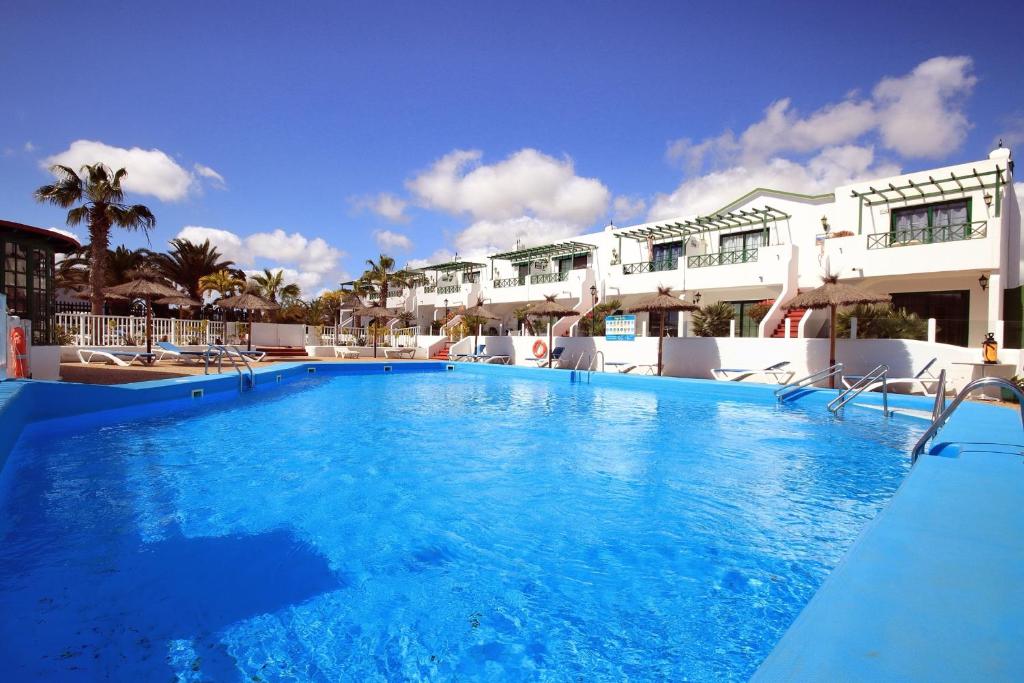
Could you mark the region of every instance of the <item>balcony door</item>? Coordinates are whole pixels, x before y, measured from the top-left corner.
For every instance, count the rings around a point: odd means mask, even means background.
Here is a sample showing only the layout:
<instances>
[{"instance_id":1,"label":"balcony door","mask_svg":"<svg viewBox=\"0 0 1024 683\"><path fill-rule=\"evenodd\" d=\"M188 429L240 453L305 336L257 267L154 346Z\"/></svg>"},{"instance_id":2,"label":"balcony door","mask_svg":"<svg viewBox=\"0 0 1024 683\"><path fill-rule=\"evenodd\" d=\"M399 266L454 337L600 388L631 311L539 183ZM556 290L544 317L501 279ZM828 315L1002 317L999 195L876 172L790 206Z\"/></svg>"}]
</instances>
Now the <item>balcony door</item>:
<instances>
[{"instance_id":1,"label":"balcony door","mask_svg":"<svg viewBox=\"0 0 1024 683\"><path fill-rule=\"evenodd\" d=\"M968 332L969 324L969 290L954 290L952 291L915 292L896 293L892 294L892 304L894 308L904 308L924 319L935 318L937 327L936 342L962 346L969 346ZM975 340L978 344L982 340Z\"/></svg>"}]
</instances>

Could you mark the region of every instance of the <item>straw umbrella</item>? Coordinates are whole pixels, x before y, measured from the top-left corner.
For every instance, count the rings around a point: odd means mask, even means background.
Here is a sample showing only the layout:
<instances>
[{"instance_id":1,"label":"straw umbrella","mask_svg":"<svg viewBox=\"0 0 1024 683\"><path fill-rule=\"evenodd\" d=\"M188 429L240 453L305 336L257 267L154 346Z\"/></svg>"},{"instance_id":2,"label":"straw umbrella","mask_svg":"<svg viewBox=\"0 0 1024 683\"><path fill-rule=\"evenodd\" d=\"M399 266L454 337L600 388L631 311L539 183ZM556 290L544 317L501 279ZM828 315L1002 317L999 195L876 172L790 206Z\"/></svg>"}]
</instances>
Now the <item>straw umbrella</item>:
<instances>
[{"instance_id":1,"label":"straw umbrella","mask_svg":"<svg viewBox=\"0 0 1024 683\"><path fill-rule=\"evenodd\" d=\"M371 318L371 325L373 325L379 320L386 320L396 317L393 312L385 307L378 305L356 310L354 314L363 317L367 317ZM373 340L374 358L377 358L377 348L378 342L375 328L373 331Z\"/></svg>"},{"instance_id":2,"label":"straw umbrella","mask_svg":"<svg viewBox=\"0 0 1024 683\"><path fill-rule=\"evenodd\" d=\"M861 304L891 303L891 297L886 294L876 294L851 285L839 283L837 275L827 274L822 278L823 284L815 289L799 294L785 305L785 309L819 309L830 308L829 337L830 341L829 362L830 367L836 364L836 316L838 307ZM835 374L830 377L830 387L835 389Z\"/></svg>"},{"instance_id":3,"label":"straw umbrella","mask_svg":"<svg viewBox=\"0 0 1024 683\"><path fill-rule=\"evenodd\" d=\"M281 307L276 303L262 298L248 291L237 295L220 299L215 304L222 308L240 309L252 312L267 310L275 310ZM252 350L252 329L250 320L250 330L248 336L248 342L247 346L248 350Z\"/></svg>"},{"instance_id":4,"label":"straw umbrella","mask_svg":"<svg viewBox=\"0 0 1024 683\"><path fill-rule=\"evenodd\" d=\"M153 297L161 297L180 296L180 292L166 285L144 278L156 276L145 271L137 271L136 279L104 290L104 296L119 296L131 299L141 298L145 300L146 308L146 354L151 353L152 341L152 313L151 306Z\"/></svg>"},{"instance_id":5,"label":"straw umbrella","mask_svg":"<svg viewBox=\"0 0 1024 683\"><path fill-rule=\"evenodd\" d=\"M658 375L662 375L663 367L663 344L665 333L665 322L666 314L671 311L692 311L700 309L697 305L682 300L672 295L670 287L663 287L659 286L657 294L643 300L635 306L630 308L630 312L659 312L660 325L658 349Z\"/></svg>"},{"instance_id":6,"label":"straw umbrella","mask_svg":"<svg viewBox=\"0 0 1024 683\"><path fill-rule=\"evenodd\" d=\"M162 305L173 305L179 307L179 320L181 317L181 311L185 308L189 308L203 305L202 303L187 296L178 294L180 295L164 297L153 302Z\"/></svg>"},{"instance_id":7,"label":"straw umbrella","mask_svg":"<svg viewBox=\"0 0 1024 683\"><path fill-rule=\"evenodd\" d=\"M501 318L485 307L483 305L483 299L479 297L476 305L467 309L461 313L465 317L475 317L493 320L497 320ZM478 341L479 327L477 325L474 335L474 354L479 347Z\"/></svg>"},{"instance_id":8,"label":"straw umbrella","mask_svg":"<svg viewBox=\"0 0 1024 683\"><path fill-rule=\"evenodd\" d=\"M527 315L537 318L549 317L560 318L580 315L580 313L556 302L556 295L545 295L545 301L537 304L531 304L528 308ZM548 325L548 345L547 354L548 356L547 367L550 368L552 364L551 352L552 350L552 326Z\"/></svg>"}]
</instances>

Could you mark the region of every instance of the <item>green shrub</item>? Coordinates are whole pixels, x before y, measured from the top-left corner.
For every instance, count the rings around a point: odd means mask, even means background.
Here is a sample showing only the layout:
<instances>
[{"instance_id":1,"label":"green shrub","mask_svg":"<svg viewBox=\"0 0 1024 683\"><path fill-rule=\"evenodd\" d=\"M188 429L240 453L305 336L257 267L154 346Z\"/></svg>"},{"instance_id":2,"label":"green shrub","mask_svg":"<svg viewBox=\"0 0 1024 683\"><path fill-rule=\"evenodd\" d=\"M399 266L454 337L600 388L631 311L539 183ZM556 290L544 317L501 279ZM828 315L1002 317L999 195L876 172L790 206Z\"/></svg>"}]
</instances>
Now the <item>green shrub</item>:
<instances>
[{"instance_id":1,"label":"green shrub","mask_svg":"<svg viewBox=\"0 0 1024 683\"><path fill-rule=\"evenodd\" d=\"M728 336L730 328L730 322L735 318L735 308L727 302L717 302L703 307L693 313L693 327L695 335L705 337L721 337Z\"/></svg>"},{"instance_id":2,"label":"green shrub","mask_svg":"<svg viewBox=\"0 0 1024 683\"><path fill-rule=\"evenodd\" d=\"M908 339L925 340L927 336L927 322L908 310L902 308L896 309L888 304L865 305L865 303L841 310L837 315L837 337L850 337L850 318L857 318L857 337L869 339Z\"/></svg>"}]
</instances>

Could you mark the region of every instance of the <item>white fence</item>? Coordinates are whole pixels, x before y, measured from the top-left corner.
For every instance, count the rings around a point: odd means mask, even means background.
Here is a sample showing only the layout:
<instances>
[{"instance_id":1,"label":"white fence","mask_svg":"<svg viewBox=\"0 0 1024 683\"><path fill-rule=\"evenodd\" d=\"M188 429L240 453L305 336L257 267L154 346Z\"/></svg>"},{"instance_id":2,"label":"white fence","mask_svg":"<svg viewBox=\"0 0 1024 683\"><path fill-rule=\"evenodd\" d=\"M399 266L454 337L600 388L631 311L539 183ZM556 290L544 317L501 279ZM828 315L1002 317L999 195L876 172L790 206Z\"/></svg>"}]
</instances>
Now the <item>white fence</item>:
<instances>
[{"instance_id":1,"label":"white fence","mask_svg":"<svg viewBox=\"0 0 1024 683\"><path fill-rule=\"evenodd\" d=\"M372 345L373 341L366 328L334 326L319 327L319 345L326 346L363 346ZM377 342L380 346L403 347L415 347L418 335L418 328L414 327L381 330L378 334ZM307 338L311 340L316 338L315 326L309 326Z\"/></svg>"},{"instance_id":2,"label":"white fence","mask_svg":"<svg viewBox=\"0 0 1024 683\"><path fill-rule=\"evenodd\" d=\"M57 313L55 319L61 341L74 346L136 346L144 343L146 321L144 317L95 315L87 313ZM153 318L153 339L159 341L169 341L176 344L204 344L213 343L218 339L225 343L231 343L231 339L225 339L226 332L235 334L236 324L204 320L183 320L168 318Z\"/></svg>"}]
</instances>

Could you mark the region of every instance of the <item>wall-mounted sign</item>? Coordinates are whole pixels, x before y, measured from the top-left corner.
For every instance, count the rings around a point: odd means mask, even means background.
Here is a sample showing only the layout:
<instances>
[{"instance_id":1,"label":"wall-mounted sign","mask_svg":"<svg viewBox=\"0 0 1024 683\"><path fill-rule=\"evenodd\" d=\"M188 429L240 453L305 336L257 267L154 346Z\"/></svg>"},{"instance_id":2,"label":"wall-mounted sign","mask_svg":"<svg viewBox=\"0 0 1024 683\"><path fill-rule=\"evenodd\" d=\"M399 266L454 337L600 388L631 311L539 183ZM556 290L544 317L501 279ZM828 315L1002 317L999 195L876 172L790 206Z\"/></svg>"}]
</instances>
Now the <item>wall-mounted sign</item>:
<instances>
[{"instance_id":1,"label":"wall-mounted sign","mask_svg":"<svg viewBox=\"0 0 1024 683\"><path fill-rule=\"evenodd\" d=\"M605 317L605 338L610 341L631 341L635 340L636 325L636 315L614 315Z\"/></svg>"}]
</instances>

